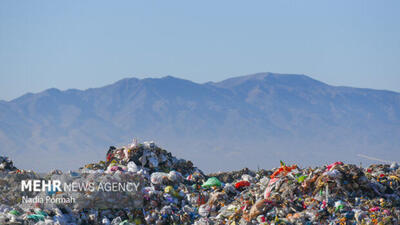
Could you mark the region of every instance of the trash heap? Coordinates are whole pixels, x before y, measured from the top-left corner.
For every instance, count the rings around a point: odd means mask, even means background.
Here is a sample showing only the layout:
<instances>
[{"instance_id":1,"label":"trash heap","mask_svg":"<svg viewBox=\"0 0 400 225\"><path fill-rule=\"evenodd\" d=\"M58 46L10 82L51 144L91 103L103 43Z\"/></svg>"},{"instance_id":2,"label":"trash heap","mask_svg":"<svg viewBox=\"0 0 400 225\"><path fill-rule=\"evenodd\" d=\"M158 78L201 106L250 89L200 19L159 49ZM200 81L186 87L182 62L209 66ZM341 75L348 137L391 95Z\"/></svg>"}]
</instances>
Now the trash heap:
<instances>
[{"instance_id":1,"label":"trash heap","mask_svg":"<svg viewBox=\"0 0 400 225\"><path fill-rule=\"evenodd\" d=\"M0 205L5 204L10 206L15 205L21 202L22 196L34 197L34 193L26 191L21 191L21 181L31 179L41 179L38 175L31 171L15 170L0 173Z\"/></svg>"},{"instance_id":2,"label":"trash heap","mask_svg":"<svg viewBox=\"0 0 400 225\"><path fill-rule=\"evenodd\" d=\"M158 224L195 224L199 225L216 224L242 225L259 224L400 224L400 170L398 164L386 165L372 165L366 168L340 162L314 168L300 168L295 165L287 165L281 161L280 167L270 170L253 171L247 168L239 171L217 173L206 175L189 161L175 158L168 152L158 147L152 141L139 144L135 140L132 145L119 148L110 147L106 155L106 160L84 166L77 172L73 172L75 176L83 177L93 173L98 180L102 176L114 176L124 174L142 179L140 188L142 200L140 206L128 208L90 208L78 209L71 206L59 205L48 207L37 205L27 208L17 204L8 204L1 201L0 208L0 224ZM63 176L62 172L55 170L46 177Z\"/></svg>"},{"instance_id":3,"label":"trash heap","mask_svg":"<svg viewBox=\"0 0 400 225\"><path fill-rule=\"evenodd\" d=\"M100 172L107 172L107 173L119 171L124 172L135 172L146 173L163 172L167 173L173 171L183 175L189 175L197 172L203 174L198 168L194 167L192 162L182 159L178 159L169 152L155 145L155 142L145 142L142 144L138 144L135 138L133 142L130 146L125 146L118 148L111 146L106 155L106 161L101 161L98 163L89 164L80 170L83 172L93 170Z\"/></svg>"}]
</instances>

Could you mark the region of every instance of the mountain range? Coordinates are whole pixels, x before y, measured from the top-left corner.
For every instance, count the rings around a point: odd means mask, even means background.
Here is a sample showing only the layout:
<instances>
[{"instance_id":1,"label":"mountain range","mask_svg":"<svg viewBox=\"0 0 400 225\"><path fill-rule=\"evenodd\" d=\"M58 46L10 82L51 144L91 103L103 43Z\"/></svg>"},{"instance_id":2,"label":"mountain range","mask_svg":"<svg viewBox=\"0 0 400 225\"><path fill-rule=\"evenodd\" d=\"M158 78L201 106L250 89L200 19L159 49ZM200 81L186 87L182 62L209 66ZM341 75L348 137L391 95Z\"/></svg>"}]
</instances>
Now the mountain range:
<instances>
[{"instance_id":1,"label":"mountain range","mask_svg":"<svg viewBox=\"0 0 400 225\"><path fill-rule=\"evenodd\" d=\"M336 86L332 86L303 75L263 73L231 78L220 82L208 82L202 84L170 76L144 79L128 78L103 87L84 90L71 89L63 91L52 88L36 94L29 93L10 101L0 101L0 154L10 156L19 168L45 171L55 168L66 169L75 169L84 164L104 159L106 151L110 145L128 145L134 136L141 141L153 140L160 146L180 157L188 159L205 171L212 171L238 169L245 167L254 168L269 168L279 166L279 160L304 166L309 166L341 160L349 163L368 164L375 162L358 156L361 154L390 161L399 161L400 153L400 93L388 91Z\"/></svg>"}]
</instances>

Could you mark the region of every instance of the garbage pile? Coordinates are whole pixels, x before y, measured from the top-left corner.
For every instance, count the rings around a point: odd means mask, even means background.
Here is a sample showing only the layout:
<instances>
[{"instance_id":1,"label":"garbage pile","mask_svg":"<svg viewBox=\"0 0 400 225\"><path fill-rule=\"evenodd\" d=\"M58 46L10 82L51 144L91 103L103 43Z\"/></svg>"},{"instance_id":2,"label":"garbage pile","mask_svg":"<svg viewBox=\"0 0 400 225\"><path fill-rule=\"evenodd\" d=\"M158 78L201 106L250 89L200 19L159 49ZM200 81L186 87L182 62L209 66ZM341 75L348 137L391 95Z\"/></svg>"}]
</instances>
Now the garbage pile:
<instances>
[{"instance_id":1,"label":"garbage pile","mask_svg":"<svg viewBox=\"0 0 400 225\"><path fill-rule=\"evenodd\" d=\"M178 159L169 152L156 146L154 142L145 142L142 144L138 144L135 138L133 142L129 147L125 146L121 148L118 148L111 146L108 151L106 157L106 161L102 161L98 163L89 164L82 168L83 171L92 170L96 170L102 172L113 172L117 171L134 172L143 171L151 173L156 172L166 172L175 171L181 174L185 175L194 173L196 171L202 173L200 170L194 167L192 162L182 159Z\"/></svg>"},{"instance_id":2,"label":"garbage pile","mask_svg":"<svg viewBox=\"0 0 400 225\"><path fill-rule=\"evenodd\" d=\"M31 179L41 179L39 176L31 171L14 170L12 171L4 172L0 173L0 203L5 204L10 206L20 203L23 196L32 197L36 194L31 192L25 191L21 191L21 181Z\"/></svg>"},{"instance_id":3,"label":"garbage pile","mask_svg":"<svg viewBox=\"0 0 400 225\"><path fill-rule=\"evenodd\" d=\"M141 203L133 207L123 207L117 208L98 207L80 208L74 205L58 204L47 206L36 204L30 207L25 207L21 204L0 201L0 224L158 224L195 224L199 225L216 224L242 225L261 224L400 224L400 170L398 164L386 165L372 165L366 168L340 162L314 168L300 168L296 165L287 165L281 161L280 167L270 170L253 171L247 168L239 171L217 173L206 175L189 161L178 159L152 142L139 144L135 141L132 145L119 148L111 147L107 152L105 161L86 165L76 172L69 172L70 175L98 180L103 176L119 176L123 174L141 179L140 191ZM42 179L53 179L66 174L55 170ZM7 176L12 176L11 171Z\"/></svg>"}]
</instances>

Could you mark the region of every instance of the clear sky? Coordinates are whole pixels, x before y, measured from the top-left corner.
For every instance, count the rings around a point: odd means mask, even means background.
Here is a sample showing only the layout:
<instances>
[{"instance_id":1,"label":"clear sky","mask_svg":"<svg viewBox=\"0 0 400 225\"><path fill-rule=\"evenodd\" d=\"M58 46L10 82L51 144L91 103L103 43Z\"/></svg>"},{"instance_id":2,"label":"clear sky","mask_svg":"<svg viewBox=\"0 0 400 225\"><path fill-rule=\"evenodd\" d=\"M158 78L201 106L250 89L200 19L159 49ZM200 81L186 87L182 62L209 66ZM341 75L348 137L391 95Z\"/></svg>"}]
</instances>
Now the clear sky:
<instances>
[{"instance_id":1,"label":"clear sky","mask_svg":"<svg viewBox=\"0 0 400 225\"><path fill-rule=\"evenodd\" d=\"M335 0L297 1L282 0L266 1L221 1L173 1L99 1L26 1L4 0L0 2L0 100L10 100L28 92L37 92L53 87L61 89L76 88L83 89L105 85L126 77L158 77L170 75L199 82L218 81L229 77L261 72L271 72L305 74L330 84L400 91L400 1Z\"/></svg>"}]
</instances>

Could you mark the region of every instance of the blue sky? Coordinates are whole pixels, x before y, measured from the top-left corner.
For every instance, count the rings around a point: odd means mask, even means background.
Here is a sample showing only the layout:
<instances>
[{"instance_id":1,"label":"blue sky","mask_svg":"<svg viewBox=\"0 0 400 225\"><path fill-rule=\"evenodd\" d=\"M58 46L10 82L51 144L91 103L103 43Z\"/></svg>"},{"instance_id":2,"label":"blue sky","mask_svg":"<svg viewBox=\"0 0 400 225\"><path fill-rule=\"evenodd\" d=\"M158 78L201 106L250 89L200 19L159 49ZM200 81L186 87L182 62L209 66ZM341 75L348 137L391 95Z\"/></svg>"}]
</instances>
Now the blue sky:
<instances>
[{"instance_id":1,"label":"blue sky","mask_svg":"<svg viewBox=\"0 0 400 225\"><path fill-rule=\"evenodd\" d=\"M200 82L224 80L229 77L261 72L271 72L305 74L330 84L400 91L400 5L400 1L276 1L98 1L11 1L0 1L0 99L9 100L28 92L37 92L53 87L61 89L76 88L83 89L105 85L126 77L159 77L170 75Z\"/></svg>"}]
</instances>

